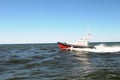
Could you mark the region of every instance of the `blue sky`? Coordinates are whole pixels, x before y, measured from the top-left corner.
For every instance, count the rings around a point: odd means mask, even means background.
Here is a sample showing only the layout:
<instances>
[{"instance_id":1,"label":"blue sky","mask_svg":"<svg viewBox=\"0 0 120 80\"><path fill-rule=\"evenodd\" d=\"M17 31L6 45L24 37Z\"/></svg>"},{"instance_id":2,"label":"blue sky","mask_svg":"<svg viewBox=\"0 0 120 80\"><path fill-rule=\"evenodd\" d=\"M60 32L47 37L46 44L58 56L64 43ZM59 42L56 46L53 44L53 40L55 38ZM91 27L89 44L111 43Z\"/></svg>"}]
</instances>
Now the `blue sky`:
<instances>
[{"instance_id":1,"label":"blue sky","mask_svg":"<svg viewBox=\"0 0 120 80\"><path fill-rule=\"evenodd\" d=\"M8 43L51 43L59 41L69 42L73 42L81 38L86 33L91 33L92 35L90 42L91 41L99 42L103 41L101 42L107 41L105 42L112 41L120 41L120 4L120 0L0 0L0 42L1 44Z\"/></svg>"}]
</instances>

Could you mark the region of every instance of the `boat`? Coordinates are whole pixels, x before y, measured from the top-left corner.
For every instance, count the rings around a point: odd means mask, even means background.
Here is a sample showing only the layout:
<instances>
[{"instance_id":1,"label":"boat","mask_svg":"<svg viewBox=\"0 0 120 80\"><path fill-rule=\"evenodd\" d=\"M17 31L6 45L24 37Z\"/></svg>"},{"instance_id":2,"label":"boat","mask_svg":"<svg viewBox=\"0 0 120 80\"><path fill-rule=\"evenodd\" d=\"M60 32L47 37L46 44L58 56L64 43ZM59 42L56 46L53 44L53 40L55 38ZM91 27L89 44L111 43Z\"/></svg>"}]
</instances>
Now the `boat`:
<instances>
[{"instance_id":1,"label":"boat","mask_svg":"<svg viewBox=\"0 0 120 80\"><path fill-rule=\"evenodd\" d=\"M76 42L72 44L70 44L62 42L57 42L58 46L61 50L70 50L72 48L83 48L81 49L86 48L88 48L93 49L94 47L93 46L89 46L89 44L88 40L90 36L89 33L88 35L83 38L84 39L79 40Z\"/></svg>"}]
</instances>

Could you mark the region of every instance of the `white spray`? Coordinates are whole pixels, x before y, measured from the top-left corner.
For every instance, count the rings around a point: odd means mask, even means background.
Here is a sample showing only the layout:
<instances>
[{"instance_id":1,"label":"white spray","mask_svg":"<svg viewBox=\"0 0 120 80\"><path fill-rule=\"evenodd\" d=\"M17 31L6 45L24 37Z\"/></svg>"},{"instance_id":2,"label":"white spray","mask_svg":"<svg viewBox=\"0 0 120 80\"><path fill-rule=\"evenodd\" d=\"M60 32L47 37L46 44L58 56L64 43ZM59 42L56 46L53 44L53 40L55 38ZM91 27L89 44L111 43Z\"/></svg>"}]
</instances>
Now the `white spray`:
<instances>
[{"instance_id":1,"label":"white spray","mask_svg":"<svg viewBox=\"0 0 120 80\"><path fill-rule=\"evenodd\" d=\"M94 52L102 53L106 53L109 52L107 53L112 52L120 52L120 46L107 46L103 44L99 44L101 45L96 45L95 48L92 49L88 48L71 48L71 50L80 51Z\"/></svg>"}]
</instances>

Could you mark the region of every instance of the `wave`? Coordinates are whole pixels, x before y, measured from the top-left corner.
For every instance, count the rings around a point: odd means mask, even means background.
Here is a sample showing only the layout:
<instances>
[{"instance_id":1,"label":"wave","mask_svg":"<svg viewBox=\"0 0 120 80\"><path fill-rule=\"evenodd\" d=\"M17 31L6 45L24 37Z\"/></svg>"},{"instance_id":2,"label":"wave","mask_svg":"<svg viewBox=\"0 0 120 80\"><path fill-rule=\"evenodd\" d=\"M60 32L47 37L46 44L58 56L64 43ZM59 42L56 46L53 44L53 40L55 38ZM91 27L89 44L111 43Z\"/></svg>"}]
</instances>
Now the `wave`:
<instances>
[{"instance_id":1,"label":"wave","mask_svg":"<svg viewBox=\"0 0 120 80\"><path fill-rule=\"evenodd\" d=\"M102 53L115 52L120 52L120 46L108 46L104 44L100 44L95 46L94 47L93 49L87 48L81 49L83 48L73 48L70 50L81 51L94 52Z\"/></svg>"}]
</instances>

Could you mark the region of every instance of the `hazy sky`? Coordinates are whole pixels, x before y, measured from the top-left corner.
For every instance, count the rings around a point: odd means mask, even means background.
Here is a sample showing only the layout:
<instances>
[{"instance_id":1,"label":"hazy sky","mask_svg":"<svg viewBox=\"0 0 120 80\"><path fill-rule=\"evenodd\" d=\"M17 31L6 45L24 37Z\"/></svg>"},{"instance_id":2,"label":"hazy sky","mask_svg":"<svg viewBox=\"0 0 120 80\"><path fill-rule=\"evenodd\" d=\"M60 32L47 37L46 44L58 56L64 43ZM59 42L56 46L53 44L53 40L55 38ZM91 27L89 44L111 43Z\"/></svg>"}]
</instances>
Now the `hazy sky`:
<instances>
[{"instance_id":1,"label":"hazy sky","mask_svg":"<svg viewBox=\"0 0 120 80\"><path fill-rule=\"evenodd\" d=\"M0 0L0 44L9 43L43 43L48 43L60 41L69 42L73 42L81 38L84 34L89 32L92 36L90 41L99 41L97 42L104 41L120 41L120 0Z\"/></svg>"}]
</instances>

